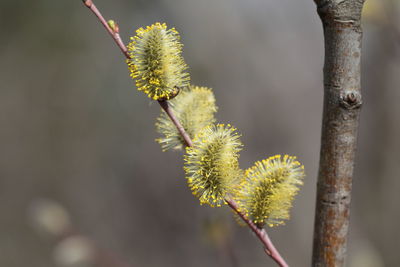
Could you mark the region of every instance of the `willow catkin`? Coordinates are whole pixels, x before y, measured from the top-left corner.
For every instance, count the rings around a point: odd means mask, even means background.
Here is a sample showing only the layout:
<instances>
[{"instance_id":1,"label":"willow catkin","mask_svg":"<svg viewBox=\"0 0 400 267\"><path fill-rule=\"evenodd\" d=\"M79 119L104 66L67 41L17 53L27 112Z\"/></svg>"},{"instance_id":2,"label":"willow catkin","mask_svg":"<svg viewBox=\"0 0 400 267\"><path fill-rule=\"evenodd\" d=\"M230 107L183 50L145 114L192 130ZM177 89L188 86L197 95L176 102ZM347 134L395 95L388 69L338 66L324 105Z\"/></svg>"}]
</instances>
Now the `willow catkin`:
<instances>
[{"instance_id":1,"label":"willow catkin","mask_svg":"<svg viewBox=\"0 0 400 267\"><path fill-rule=\"evenodd\" d=\"M214 115L217 110L214 94L210 88L194 86L193 85L185 90L182 90L177 97L169 101L172 110L186 132L187 132L191 139L205 127L215 122L215 118ZM186 145L184 140L175 125L170 119L163 109L157 120L156 125L157 131L163 136L155 140L161 145L163 150L176 149L180 149Z\"/></svg>"},{"instance_id":2,"label":"willow catkin","mask_svg":"<svg viewBox=\"0 0 400 267\"><path fill-rule=\"evenodd\" d=\"M186 154L184 157L185 162L184 167L188 184L194 195L199 198L201 204L207 203L211 206L220 206L225 203L225 199L228 193L231 192L235 185L238 181L242 173L239 167L238 160L239 156L238 152L241 150L242 144L239 139L240 135L236 131L231 125L218 124L205 127L201 132L197 134L193 141L193 147L186 147Z\"/></svg>"},{"instance_id":3,"label":"willow catkin","mask_svg":"<svg viewBox=\"0 0 400 267\"><path fill-rule=\"evenodd\" d=\"M299 189L298 186L303 184L302 180L304 176L304 167L296 159L296 157L286 155L282 157L281 155L277 155L264 160L256 162L254 166L246 170L244 178L237 188L235 194L234 198L239 206L239 210L257 225L262 226L265 224L272 226L282 224L285 220L289 219L289 211L292 205L292 202Z\"/></svg>"},{"instance_id":4,"label":"willow catkin","mask_svg":"<svg viewBox=\"0 0 400 267\"><path fill-rule=\"evenodd\" d=\"M178 94L180 89L189 85L190 77L186 71L187 67L182 56L182 46L179 34L174 28L168 29L165 23L156 23L145 28L139 28L136 32L136 36L131 37L131 41L127 47L131 59L127 60L128 67L131 73L131 77L135 79L138 90L142 91L154 100L170 100Z\"/></svg>"}]
</instances>

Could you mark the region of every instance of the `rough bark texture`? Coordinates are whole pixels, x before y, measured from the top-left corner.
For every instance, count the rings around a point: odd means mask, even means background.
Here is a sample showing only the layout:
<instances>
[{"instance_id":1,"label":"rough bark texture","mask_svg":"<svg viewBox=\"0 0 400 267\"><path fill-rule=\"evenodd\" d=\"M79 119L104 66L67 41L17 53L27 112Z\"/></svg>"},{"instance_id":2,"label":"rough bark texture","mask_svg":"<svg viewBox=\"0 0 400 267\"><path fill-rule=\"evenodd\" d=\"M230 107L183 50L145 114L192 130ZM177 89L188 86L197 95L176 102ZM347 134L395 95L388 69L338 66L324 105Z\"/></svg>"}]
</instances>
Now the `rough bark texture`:
<instances>
[{"instance_id":1,"label":"rough bark texture","mask_svg":"<svg viewBox=\"0 0 400 267\"><path fill-rule=\"evenodd\" d=\"M349 221L351 192L355 153L356 149L360 109L361 105L360 64L362 31L360 23L363 0L315 0L323 25L325 41L324 88L324 103L319 172L318 179L313 251L313 266L344 266Z\"/></svg>"}]
</instances>

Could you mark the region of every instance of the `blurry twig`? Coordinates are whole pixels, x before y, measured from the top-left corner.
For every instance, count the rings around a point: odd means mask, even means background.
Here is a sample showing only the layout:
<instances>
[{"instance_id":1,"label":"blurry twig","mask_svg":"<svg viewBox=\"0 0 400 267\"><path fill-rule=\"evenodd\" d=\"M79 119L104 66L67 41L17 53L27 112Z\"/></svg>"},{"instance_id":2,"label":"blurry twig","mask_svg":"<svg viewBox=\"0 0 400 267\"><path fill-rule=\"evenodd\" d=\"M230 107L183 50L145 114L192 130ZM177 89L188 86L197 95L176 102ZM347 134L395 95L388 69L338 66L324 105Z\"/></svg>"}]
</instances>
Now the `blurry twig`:
<instances>
[{"instance_id":1,"label":"blurry twig","mask_svg":"<svg viewBox=\"0 0 400 267\"><path fill-rule=\"evenodd\" d=\"M289 266L281 256L278 251L274 246L265 230L265 229L257 227L254 223L238 210L238 207L234 200L230 199L226 199L226 201L231 209L232 208L249 227L253 231L257 237L262 243L264 247L266 254L270 256L279 266L284 267ZM94 4L92 0L82 0L85 5L91 10L110 34L117 45L128 60L131 59L128 53L125 45L119 35L118 28L117 26L117 30L111 28ZM192 141L191 139L173 113L169 106L167 101L158 101L163 110L165 111L178 130L181 135L184 139L187 146L192 146Z\"/></svg>"},{"instance_id":2,"label":"blurry twig","mask_svg":"<svg viewBox=\"0 0 400 267\"><path fill-rule=\"evenodd\" d=\"M55 238L57 242L54 253L54 257L56 262L63 266L74 266L78 263L91 266L106 267L131 267L131 266L122 261L115 253L100 247L95 241L80 233L72 224L68 212L60 205L53 201L45 199L34 200L29 209L29 217L36 229Z\"/></svg>"},{"instance_id":3,"label":"blurry twig","mask_svg":"<svg viewBox=\"0 0 400 267\"><path fill-rule=\"evenodd\" d=\"M204 236L206 237L206 241L210 242L214 246L218 249L218 254L220 263L219 266L239 267L239 263L232 244L232 233L230 225L227 221L225 217L218 217L216 218L207 218L203 225Z\"/></svg>"},{"instance_id":4,"label":"blurry twig","mask_svg":"<svg viewBox=\"0 0 400 267\"><path fill-rule=\"evenodd\" d=\"M395 38L398 44L400 44L400 27L396 21L396 18L399 14L398 10L400 9L395 5L400 5L394 1L387 0L382 3L384 9L385 15L388 21L388 26Z\"/></svg>"}]
</instances>

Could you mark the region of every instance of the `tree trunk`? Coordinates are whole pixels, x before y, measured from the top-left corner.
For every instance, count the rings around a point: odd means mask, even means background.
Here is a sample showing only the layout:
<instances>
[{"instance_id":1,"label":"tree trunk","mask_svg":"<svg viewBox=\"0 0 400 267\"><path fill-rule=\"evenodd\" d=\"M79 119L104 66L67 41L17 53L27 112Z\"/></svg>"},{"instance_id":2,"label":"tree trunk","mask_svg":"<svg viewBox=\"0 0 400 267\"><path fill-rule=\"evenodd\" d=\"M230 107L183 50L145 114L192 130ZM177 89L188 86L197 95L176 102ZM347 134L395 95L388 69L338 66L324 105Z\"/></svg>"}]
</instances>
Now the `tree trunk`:
<instances>
[{"instance_id":1,"label":"tree trunk","mask_svg":"<svg viewBox=\"0 0 400 267\"><path fill-rule=\"evenodd\" d=\"M344 266L349 222L351 191L361 103L360 64L362 31L361 26L361 12L364 0L315 0L318 8L318 12L323 24L325 43L324 86L324 99L320 161L318 178L313 250L313 266L323 267L334 266Z\"/></svg>"}]
</instances>

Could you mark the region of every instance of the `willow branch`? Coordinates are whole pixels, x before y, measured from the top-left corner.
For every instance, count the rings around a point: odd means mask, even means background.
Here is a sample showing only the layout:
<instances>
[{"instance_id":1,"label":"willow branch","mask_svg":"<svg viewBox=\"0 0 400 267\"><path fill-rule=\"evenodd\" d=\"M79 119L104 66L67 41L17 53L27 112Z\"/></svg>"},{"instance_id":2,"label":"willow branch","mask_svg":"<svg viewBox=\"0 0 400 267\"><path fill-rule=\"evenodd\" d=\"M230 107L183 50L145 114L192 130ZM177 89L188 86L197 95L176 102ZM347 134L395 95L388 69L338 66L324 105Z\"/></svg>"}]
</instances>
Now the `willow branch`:
<instances>
[{"instance_id":1,"label":"willow branch","mask_svg":"<svg viewBox=\"0 0 400 267\"><path fill-rule=\"evenodd\" d=\"M99 20L104 27L111 36L124 55L127 59L130 59L130 56L125 45L121 39L119 33L118 27L117 27L113 29L109 26L107 22L102 15L95 5L92 0L82 0L86 7L88 7L94 14Z\"/></svg>"},{"instance_id":2,"label":"willow branch","mask_svg":"<svg viewBox=\"0 0 400 267\"><path fill-rule=\"evenodd\" d=\"M163 110L164 110L169 117L173 123L184 140L187 146L191 147L193 145L192 141L190 137L187 133L184 128L174 114L167 101L165 100L161 100L163 101L158 101Z\"/></svg>"},{"instance_id":3,"label":"willow branch","mask_svg":"<svg viewBox=\"0 0 400 267\"><path fill-rule=\"evenodd\" d=\"M249 227L261 242L263 243L265 252L280 266L283 267L288 267L288 264L287 264L273 244L264 228L260 228L258 227L242 213L238 210L238 207L235 201L230 199L226 199L225 201L226 201L230 208L232 208L239 216Z\"/></svg>"},{"instance_id":4,"label":"willow branch","mask_svg":"<svg viewBox=\"0 0 400 267\"><path fill-rule=\"evenodd\" d=\"M83 2L94 14L112 37L116 44L127 59L131 59L126 46L120 37L118 27L114 29L111 28L95 5L92 0L83 0ZM162 108L166 113L177 128L179 132L184 140L187 146L192 146L192 142L189 136L186 132L181 124L174 114L169 106L167 101L158 101L158 102Z\"/></svg>"},{"instance_id":5,"label":"willow branch","mask_svg":"<svg viewBox=\"0 0 400 267\"><path fill-rule=\"evenodd\" d=\"M344 266L349 223L352 182L361 104L360 64L362 32L361 25L361 9L365 0L315 0L323 26L325 43L324 84L324 100L319 172L318 176L316 206L314 229L313 256L312 266L319 267L339 267Z\"/></svg>"},{"instance_id":6,"label":"willow branch","mask_svg":"<svg viewBox=\"0 0 400 267\"><path fill-rule=\"evenodd\" d=\"M232 208L249 227L253 231L257 237L262 243L264 245L264 249L267 255L269 255L279 266L284 267L289 266L281 256L278 251L273 244L265 230L266 229L259 228L250 220L243 214L238 210L238 207L234 200L226 199L226 201L231 209ZM127 59L131 59L126 47L119 35L118 30L112 29L111 28L106 21L94 4L92 0L83 0L83 3L93 12L109 33L112 37L119 48ZM191 147L193 145L192 141L190 137L186 132L184 128L174 114L167 101L166 100L158 101L158 102L163 110L164 110L178 130L180 134L184 140L187 146Z\"/></svg>"}]
</instances>

